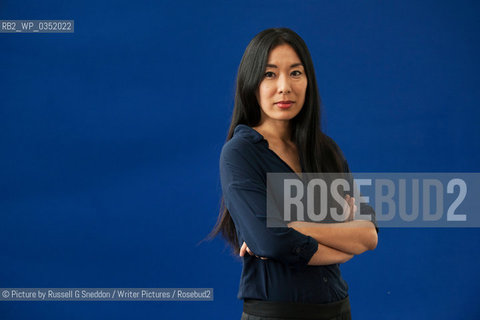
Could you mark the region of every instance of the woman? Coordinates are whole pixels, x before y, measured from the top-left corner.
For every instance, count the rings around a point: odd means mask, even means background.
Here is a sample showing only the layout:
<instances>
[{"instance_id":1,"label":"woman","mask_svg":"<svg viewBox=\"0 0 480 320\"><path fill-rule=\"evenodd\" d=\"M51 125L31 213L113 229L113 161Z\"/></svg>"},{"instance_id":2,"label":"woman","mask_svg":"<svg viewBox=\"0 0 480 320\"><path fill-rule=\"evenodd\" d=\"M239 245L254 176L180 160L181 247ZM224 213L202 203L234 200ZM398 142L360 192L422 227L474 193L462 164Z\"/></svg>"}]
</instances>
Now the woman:
<instances>
[{"instance_id":1,"label":"woman","mask_svg":"<svg viewBox=\"0 0 480 320\"><path fill-rule=\"evenodd\" d=\"M220 160L220 173L223 193L222 210L212 235L221 233L243 259L243 267L238 295L244 302L243 319L351 319L347 284L341 277L339 264L347 261L355 255L375 248L377 243L376 227L373 222L356 220L341 223L317 224L315 228L308 222L294 222L282 228L266 228L266 172L345 172L348 168L340 150L333 141L320 131L320 103L313 65L307 46L295 32L286 28L275 28L262 31L252 39L243 56L238 71L235 104L226 143L222 149ZM345 197L352 213L356 208L353 198Z\"/></svg>"}]
</instances>

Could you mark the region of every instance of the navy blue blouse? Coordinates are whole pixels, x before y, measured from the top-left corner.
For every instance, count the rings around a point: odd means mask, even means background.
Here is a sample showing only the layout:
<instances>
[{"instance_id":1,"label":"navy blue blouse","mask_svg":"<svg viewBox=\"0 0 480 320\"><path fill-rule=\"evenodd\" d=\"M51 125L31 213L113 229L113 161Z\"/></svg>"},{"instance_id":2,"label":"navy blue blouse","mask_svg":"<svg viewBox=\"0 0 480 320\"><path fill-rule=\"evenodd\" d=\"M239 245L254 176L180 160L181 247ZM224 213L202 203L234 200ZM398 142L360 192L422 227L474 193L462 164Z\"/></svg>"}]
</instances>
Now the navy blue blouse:
<instances>
[{"instance_id":1,"label":"navy blue blouse","mask_svg":"<svg viewBox=\"0 0 480 320\"><path fill-rule=\"evenodd\" d=\"M261 134L247 125L240 124L235 128L233 137L222 148L220 159L220 173L222 189L225 204L230 213L235 225L240 247L244 241L255 255L270 258L265 260L246 254L243 258L243 265L238 294L239 299L249 298L270 301L282 301L308 303L327 303L344 299L348 294L348 286L342 277L338 264L319 266L306 265L318 249L318 243L314 238L304 235L292 228L285 227L267 228L266 219L266 182L267 172L294 172L275 152L268 148L268 143Z\"/></svg>"}]
</instances>

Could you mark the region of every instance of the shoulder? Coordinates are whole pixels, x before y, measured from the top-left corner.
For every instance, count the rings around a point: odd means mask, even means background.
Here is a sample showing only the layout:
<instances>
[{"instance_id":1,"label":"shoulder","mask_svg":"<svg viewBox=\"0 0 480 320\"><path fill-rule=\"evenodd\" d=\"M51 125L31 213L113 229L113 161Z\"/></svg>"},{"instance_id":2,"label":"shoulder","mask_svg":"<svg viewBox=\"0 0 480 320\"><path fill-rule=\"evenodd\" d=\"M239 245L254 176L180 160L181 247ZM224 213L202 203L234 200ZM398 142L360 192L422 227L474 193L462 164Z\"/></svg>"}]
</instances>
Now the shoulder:
<instances>
[{"instance_id":1,"label":"shoulder","mask_svg":"<svg viewBox=\"0 0 480 320\"><path fill-rule=\"evenodd\" d=\"M262 141L264 140L262 136L257 132L253 129L244 124L240 124L235 127L234 133L231 139L226 142L222 148L220 159L221 162L224 161L231 163L235 163L239 161L246 161L255 159L258 156Z\"/></svg>"},{"instance_id":2,"label":"shoulder","mask_svg":"<svg viewBox=\"0 0 480 320\"><path fill-rule=\"evenodd\" d=\"M241 135L234 135L231 139L226 142L222 148L219 161L221 175L238 179L247 177L250 179L258 179L258 181L264 181L266 172L263 161L262 154L264 146L262 145L260 141L253 141L249 138Z\"/></svg>"},{"instance_id":3,"label":"shoulder","mask_svg":"<svg viewBox=\"0 0 480 320\"><path fill-rule=\"evenodd\" d=\"M220 156L220 162L227 162L231 164L238 164L239 162L243 162L247 161L249 156L251 156L254 152L255 146L249 141L245 139L238 137L234 137L227 141L222 148Z\"/></svg>"},{"instance_id":4,"label":"shoulder","mask_svg":"<svg viewBox=\"0 0 480 320\"><path fill-rule=\"evenodd\" d=\"M343 152L342 151L336 142L329 136L325 134L323 134L326 147L330 149L336 153L341 157L344 158L343 156Z\"/></svg>"},{"instance_id":5,"label":"shoulder","mask_svg":"<svg viewBox=\"0 0 480 320\"><path fill-rule=\"evenodd\" d=\"M323 144L323 152L330 154L332 159L339 159L336 161L339 161L339 166L345 171L343 172L348 172L350 171L348 163L341 149L338 144L334 141L334 139L327 135L322 133L323 135L323 140L322 138Z\"/></svg>"}]
</instances>

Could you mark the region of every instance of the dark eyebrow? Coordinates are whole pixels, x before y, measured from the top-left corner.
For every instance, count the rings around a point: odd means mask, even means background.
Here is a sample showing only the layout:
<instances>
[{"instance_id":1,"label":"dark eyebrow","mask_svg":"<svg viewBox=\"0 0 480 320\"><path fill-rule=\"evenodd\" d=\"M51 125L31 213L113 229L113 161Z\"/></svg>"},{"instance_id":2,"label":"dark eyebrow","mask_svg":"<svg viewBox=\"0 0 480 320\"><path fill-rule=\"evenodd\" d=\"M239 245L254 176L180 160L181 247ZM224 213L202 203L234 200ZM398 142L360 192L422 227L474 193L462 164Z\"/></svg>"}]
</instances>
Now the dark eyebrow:
<instances>
[{"instance_id":1,"label":"dark eyebrow","mask_svg":"<svg viewBox=\"0 0 480 320\"><path fill-rule=\"evenodd\" d=\"M293 64L289 67L292 68L293 68L297 66L303 66L303 64L301 63L296 63L294 64ZM266 67L269 68L279 68L276 65L272 64L267 64Z\"/></svg>"}]
</instances>

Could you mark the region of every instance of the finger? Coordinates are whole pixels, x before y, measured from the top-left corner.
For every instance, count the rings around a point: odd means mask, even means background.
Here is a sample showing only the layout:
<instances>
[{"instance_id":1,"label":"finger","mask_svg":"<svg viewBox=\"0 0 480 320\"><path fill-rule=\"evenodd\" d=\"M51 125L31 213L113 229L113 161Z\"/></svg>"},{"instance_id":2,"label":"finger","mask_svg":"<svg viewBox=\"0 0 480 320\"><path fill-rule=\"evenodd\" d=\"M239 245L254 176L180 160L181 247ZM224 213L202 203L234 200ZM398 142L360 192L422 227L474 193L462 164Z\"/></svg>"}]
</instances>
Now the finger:
<instances>
[{"instance_id":1,"label":"finger","mask_svg":"<svg viewBox=\"0 0 480 320\"><path fill-rule=\"evenodd\" d=\"M352 207L355 202L355 198L351 197L348 202L350 207Z\"/></svg>"},{"instance_id":2,"label":"finger","mask_svg":"<svg viewBox=\"0 0 480 320\"><path fill-rule=\"evenodd\" d=\"M254 255L254 254L248 247L247 245L246 249L247 251L250 255Z\"/></svg>"},{"instance_id":3,"label":"finger","mask_svg":"<svg viewBox=\"0 0 480 320\"><path fill-rule=\"evenodd\" d=\"M350 208L351 208L349 203L349 199L347 199L347 196L345 199L346 201L343 206L343 213L348 215L349 215L351 210Z\"/></svg>"},{"instance_id":4,"label":"finger","mask_svg":"<svg viewBox=\"0 0 480 320\"><path fill-rule=\"evenodd\" d=\"M245 242L244 241L241 247L239 255L242 257L246 254L245 253L247 246Z\"/></svg>"}]
</instances>

